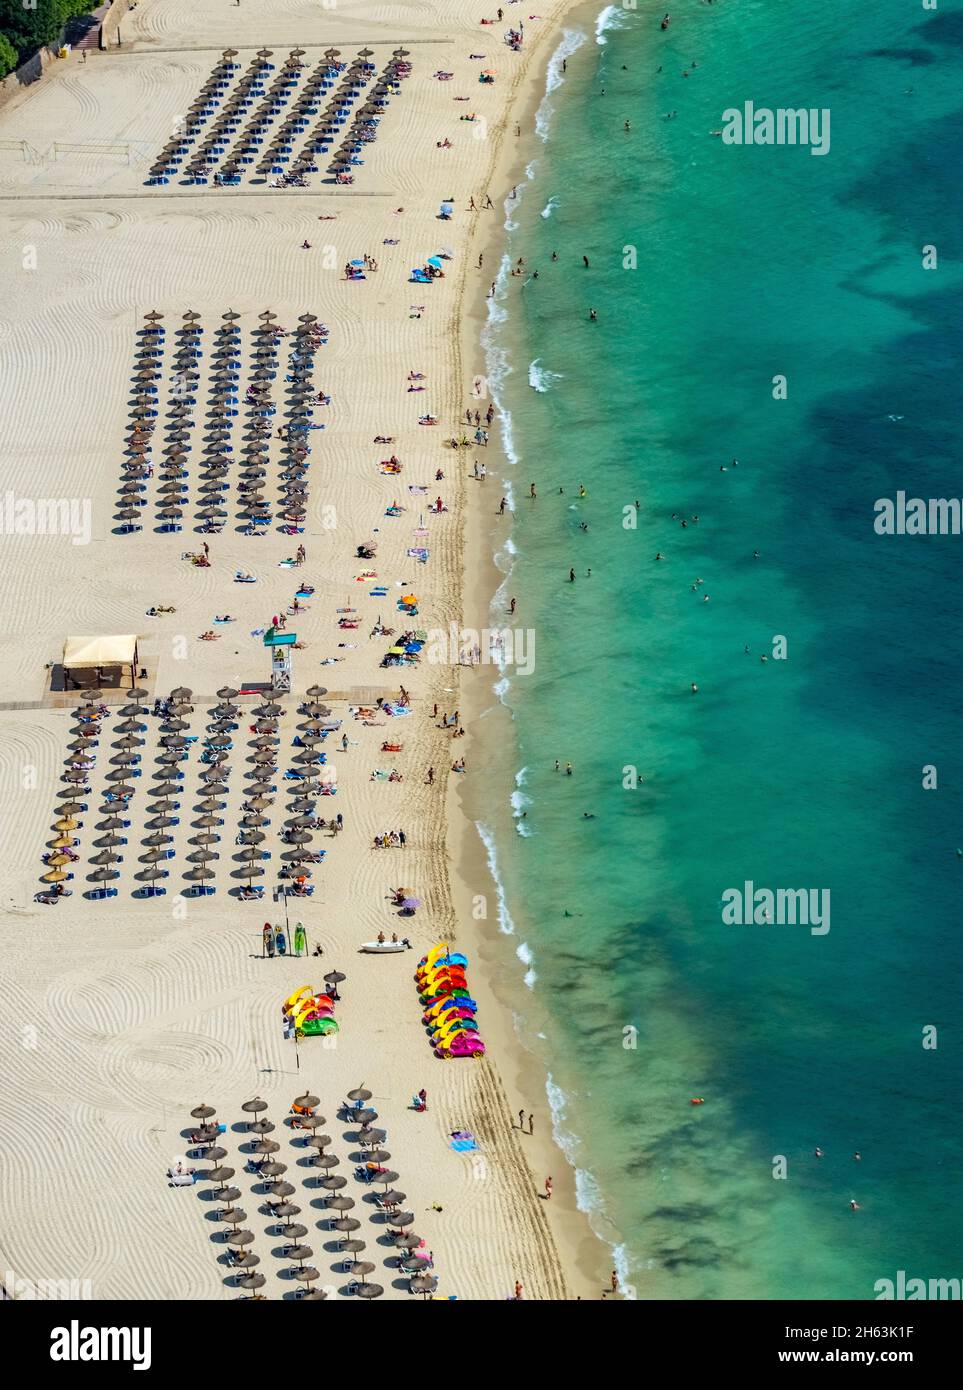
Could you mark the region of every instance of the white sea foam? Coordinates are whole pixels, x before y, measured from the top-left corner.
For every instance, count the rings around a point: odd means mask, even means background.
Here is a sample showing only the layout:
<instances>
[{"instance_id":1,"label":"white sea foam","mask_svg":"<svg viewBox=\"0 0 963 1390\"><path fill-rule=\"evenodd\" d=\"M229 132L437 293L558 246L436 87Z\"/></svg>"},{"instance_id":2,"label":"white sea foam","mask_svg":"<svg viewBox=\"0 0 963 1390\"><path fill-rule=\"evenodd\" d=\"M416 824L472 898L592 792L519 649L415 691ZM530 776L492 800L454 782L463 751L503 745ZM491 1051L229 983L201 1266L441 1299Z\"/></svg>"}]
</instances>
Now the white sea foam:
<instances>
[{"instance_id":1,"label":"white sea foam","mask_svg":"<svg viewBox=\"0 0 963 1390\"><path fill-rule=\"evenodd\" d=\"M510 800L517 833L525 838L530 837L533 832L526 819L523 819L523 814L533 803L533 799L523 789L526 783L528 769L523 767L515 775L515 790L511 793Z\"/></svg>"},{"instance_id":2,"label":"white sea foam","mask_svg":"<svg viewBox=\"0 0 963 1390\"><path fill-rule=\"evenodd\" d=\"M614 5L607 5L600 14L596 22L596 43L604 46L607 42L605 36L606 32L613 30L624 29L629 24L629 14L622 6Z\"/></svg>"},{"instance_id":3,"label":"white sea foam","mask_svg":"<svg viewBox=\"0 0 963 1390\"><path fill-rule=\"evenodd\" d=\"M528 378L529 384L536 392L545 393L549 391L555 382L563 379L563 374L551 371L541 365L541 358L531 361L528 370Z\"/></svg>"},{"instance_id":4,"label":"white sea foam","mask_svg":"<svg viewBox=\"0 0 963 1390\"><path fill-rule=\"evenodd\" d=\"M558 199L553 195L546 206L542 210L540 214L541 218L546 219L550 218L559 205Z\"/></svg>"},{"instance_id":5,"label":"white sea foam","mask_svg":"<svg viewBox=\"0 0 963 1390\"><path fill-rule=\"evenodd\" d=\"M522 980L528 989L533 989L538 977L533 966L534 957L530 947L523 941L516 950L516 955L520 962L527 967Z\"/></svg>"},{"instance_id":6,"label":"white sea foam","mask_svg":"<svg viewBox=\"0 0 963 1390\"><path fill-rule=\"evenodd\" d=\"M508 908L504 887L499 871L497 853L493 833L483 822L475 821L475 827L486 849L487 864L496 888L497 913L499 929L503 934L515 935L515 926Z\"/></svg>"},{"instance_id":7,"label":"white sea foam","mask_svg":"<svg viewBox=\"0 0 963 1390\"><path fill-rule=\"evenodd\" d=\"M574 1171L577 1207L587 1215L595 1233L602 1242L609 1245L623 1298L635 1299L635 1291L629 1284L630 1271L625 1244L611 1245L610 1239L601 1230L605 1217L605 1203L599 1183L593 1173L579 1166L580 1142L566 1125L568 1097L549 1072L546 1079L546 1093L552 1118L552 1131L555 1142Z\"/></svg>"},{"instance_id":8,"label":"white sea foam","mask_svg":"<svg viewBox=\"0 0 963 1390\"><path fill-rule=\"evenodd\" d=\"M549 98L565 80L562 68L563 61L574 54L586 41L586 34L579 30L565 29L561 40L549 61L547 68L545 93L537 111L535 121L536 134L545 142L549 136L554 107Z\"/></svg>"}]
</instances>

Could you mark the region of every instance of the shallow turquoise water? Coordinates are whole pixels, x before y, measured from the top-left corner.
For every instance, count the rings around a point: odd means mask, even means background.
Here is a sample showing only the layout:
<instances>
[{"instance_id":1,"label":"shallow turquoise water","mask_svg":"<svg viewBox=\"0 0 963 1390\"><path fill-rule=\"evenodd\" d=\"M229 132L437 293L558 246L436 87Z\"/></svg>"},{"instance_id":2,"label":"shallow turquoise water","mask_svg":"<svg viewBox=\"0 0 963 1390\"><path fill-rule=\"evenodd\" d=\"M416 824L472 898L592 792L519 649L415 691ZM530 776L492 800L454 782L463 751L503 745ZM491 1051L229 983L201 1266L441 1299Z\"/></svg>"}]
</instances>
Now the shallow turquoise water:
<instances>
[{"instance_id":1,"label":"shallow turquoise water","mask_svg":"<svg viewBox=\"0 0 963 1390\"><path fill-rule=\"evenodd\" d=\"M498 391L512 418L515 565L507 586L537 636L536 669L509 684L526 816L514 825L493 806L499 864L517 936L531 954L531 986L547 1014L544 1047L566 1133L601 1230L617 1245L625 1279L642 1297L871 1298L881 1277L957 1275L963 1212L955 1197L960 1154L959 914L962 866L958 537L877 537L872 504L901 488L924 497L958 495L961 161L956 70L963 52L962 8L942 2L936 16L901 0L859 6L812 0L804 7L686 1L663 36L651 6L572 52L531 177L512 206L512 258L525 257L524 276L503 279L496 342L513 367ZM727 146L711 135L729 106L830 108L832 149ZM829 889L832 928L821 937L798 925L723 926L721 894L749 879L759 886ZM923 245L937 244L940 269L921 268ZM938 790L921 788L926 764L938 767ZM772 399L775 375L787 376L788 399ZM628 765L644 779L634 791L622 787ZM936 1026L938 1047L922 1048L925 1026ZM773 658L774 637L786 638L787 659Z\"/></svg>"}]
</instances>

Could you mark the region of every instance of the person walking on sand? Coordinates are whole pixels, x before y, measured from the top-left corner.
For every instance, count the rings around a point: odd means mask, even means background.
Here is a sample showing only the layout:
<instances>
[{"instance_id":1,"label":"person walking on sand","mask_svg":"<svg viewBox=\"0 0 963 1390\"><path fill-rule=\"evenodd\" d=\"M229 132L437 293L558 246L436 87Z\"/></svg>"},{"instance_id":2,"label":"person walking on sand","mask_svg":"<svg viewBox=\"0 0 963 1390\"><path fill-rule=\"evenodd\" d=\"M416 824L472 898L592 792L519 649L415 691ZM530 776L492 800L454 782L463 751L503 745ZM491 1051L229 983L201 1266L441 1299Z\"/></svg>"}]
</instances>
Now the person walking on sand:
<instances>
[{"instance_id":1,"label":"person walking on sand","mask_svg":"<svg viewBox=\"0 0 963 1390\"><path fill-rule=\"evenodd\" d=\"M473 196L470 196L468 210L473 211L477 210L475 206L474 200Z\"/></svg>"},{"instance_id":2,"label":"person walking on sand","mask_svg":"<svg viewBox=\"0 0 963 1390\"><path fill-rule=\"evenodd\" d=\"M533 481L530 485L530 498L535 501L537 496L535 485Z\"/></svg>"},{"instance_id":3,"label":"person walking on sand","mask_svg":"<svg viewBox=\"0 0 963 1390\"><path fill-rule=\"evenodd\" d=\"M611 1289L612 1293L618 1291L618 1278L617 1271L613 1270L610 1277Z\"/></svg>"},{"instance_id":4,"label":"person walking on sand","mask_svg":"<svg viewBox=\"0 0 963 1390\"><path fill-rule=\"evenodd\" d=\"M516 1280L514 1286L514 1297L515 1301L523 1301L523 1286L520 1282Z\"/></svg>"},{"instance_id":5,"label":"person walking on sand","mask_svg":"<svg viewBox=\"0 0 963 1390\"><path fill-rule=\"evenodd\" d=\"M513 596L510 601L509 611L513 616L516 610L516 600Z\"/></svg>"},{"instance_id":6,"label":"person walking on sand","mask_svg":"<svg viewBox=\"0 0 963 1390\"><path fill-rule=\"evenodd\" d=\"M427 1111L427 1091L423 1088L418 1092L418 1096L423 1111Z\"/></svg>"},{"instance_id":7,"label":"person walking on sand","mask_svg":"<svg viewBox=\"0 0 963 1390\"><path fill-rule=\"evenodd\" d=\"M494 206L491 199L489 195L486 194L486 198L483 207L484 210L493 210Z\"/></svg>"},{"instance_id":8,"label":"person walking on sand","mask_svg":"<svg viewBox=\"0 0 963 1390\"><path fill-rule=\"evenodd\" d=\"M545 1199L550 1200L552 1195L553 1185L553 1181L551 1176L546 1177L544 1186L545 1190Z\"/></svg>"},{"instance_id":9,"label":"person walking on sand","mask_svg":"<svg viewBox=\"0 0 963 1390\"><path fill-rule=\"evenodd\" d=\"M534 1131L533 1127L534 1117L532 1113L529 1113L528 1118L528 1129L529 1135L533 1135Z\"/></svg>"},{"instance_id":10,"label":"person walking on sand","mask_svg":"<svg viewBox=\"0 0 963 1390\"><path fill-rule=\"evenodd\" d=\"M524 1131L524 1124L525 1114L524 1109L520 1109L518 1113L519 1127L520 1131Z\"/></svg>"},{"instance_id":11,"label":"person walking on sand","mask_svg":"<svg viewBox=\"0 0 963 1390\"><path fill-rule=\"evenodd\" d=\"M500 500L499 513L500 515L504 515L507 503L507 499L504 495Z\"/></svg>"},{"instance_id":12,"label":"person walking on sand","mask_svg":"<svg viewBox=\"0 0 963 1390\"><path fill-rule=\"evenodd\" d=\"M434 771L433 767L429 767L427 771L426 780L427 785L433 785L434 777Z\"/></svg>"}]
</instances>

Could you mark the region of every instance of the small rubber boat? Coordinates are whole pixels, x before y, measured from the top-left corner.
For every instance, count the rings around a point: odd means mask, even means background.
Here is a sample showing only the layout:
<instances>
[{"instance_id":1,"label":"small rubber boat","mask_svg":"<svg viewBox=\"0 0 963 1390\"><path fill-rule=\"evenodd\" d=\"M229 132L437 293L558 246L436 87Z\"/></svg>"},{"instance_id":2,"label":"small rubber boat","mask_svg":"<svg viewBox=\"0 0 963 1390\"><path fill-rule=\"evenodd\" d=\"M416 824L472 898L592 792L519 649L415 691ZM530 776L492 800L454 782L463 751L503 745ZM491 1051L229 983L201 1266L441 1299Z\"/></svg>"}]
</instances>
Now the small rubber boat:
<instances>
[{"instance_id":1,"label":"small rubber boat","mask_svg":"<svg viewBox=\"0 0 963 1390\"><path fill-rule=\"evenodd\" d=\"M365 953L378 954L384 954L404 952L407 948L404 942L390 942L392 941L380 942L375 941L363 943L358 950Z\"/></svg>"}]
</instances>

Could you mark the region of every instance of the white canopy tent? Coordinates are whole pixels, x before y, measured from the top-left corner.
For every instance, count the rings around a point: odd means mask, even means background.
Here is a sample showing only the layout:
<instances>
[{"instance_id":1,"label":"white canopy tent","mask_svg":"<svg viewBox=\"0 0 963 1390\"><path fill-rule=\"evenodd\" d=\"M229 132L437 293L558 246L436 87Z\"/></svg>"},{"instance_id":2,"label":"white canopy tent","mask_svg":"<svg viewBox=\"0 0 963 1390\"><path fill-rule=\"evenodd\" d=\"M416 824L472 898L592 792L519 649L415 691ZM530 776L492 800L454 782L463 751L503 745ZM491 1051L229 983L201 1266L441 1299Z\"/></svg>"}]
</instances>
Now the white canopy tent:
<instances>
[{"instance_id":1,"label":"white canopy tent","mask_svg":"<svg viewBox=\"0 0 963 1390\"><path fill-rule=\"evenodd\" d=\"M138 657L137 635L103 635L93 636L69 637L65 642L62 662L65 672L77 668L99 671L108 667L130 667L132 684L136 679L136 668Z\"/></svg>"}]
</instances>

